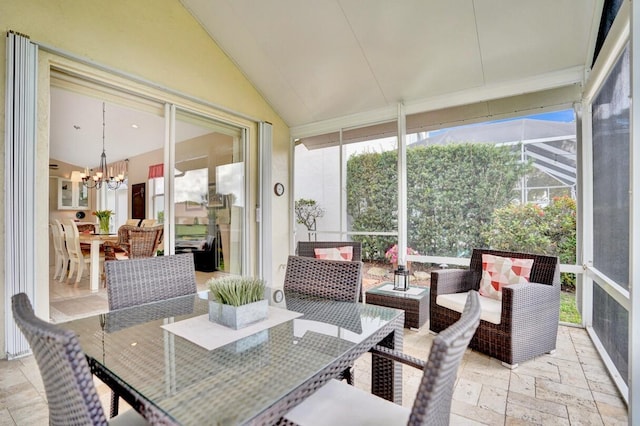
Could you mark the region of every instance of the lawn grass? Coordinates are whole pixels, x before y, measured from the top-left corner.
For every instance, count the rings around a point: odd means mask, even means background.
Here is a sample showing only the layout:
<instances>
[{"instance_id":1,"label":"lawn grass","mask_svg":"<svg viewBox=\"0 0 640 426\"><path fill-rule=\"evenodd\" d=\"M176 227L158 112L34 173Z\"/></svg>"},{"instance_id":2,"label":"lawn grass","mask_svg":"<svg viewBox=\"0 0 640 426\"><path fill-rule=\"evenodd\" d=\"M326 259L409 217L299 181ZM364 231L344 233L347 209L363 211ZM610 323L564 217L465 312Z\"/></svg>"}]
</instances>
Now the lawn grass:
<instances>
[{"instance_id":1,"label":"lawn grass","mask_svg":"<svg viewBox=\"0 0 640 426\"><path fill-rule=\"evenodd\" d=\"M581 324L581 316L576 307L575 297L575 293L561 292L560 307L560 322L564 322L576 324Z\"/></svg>"}]
</instances>

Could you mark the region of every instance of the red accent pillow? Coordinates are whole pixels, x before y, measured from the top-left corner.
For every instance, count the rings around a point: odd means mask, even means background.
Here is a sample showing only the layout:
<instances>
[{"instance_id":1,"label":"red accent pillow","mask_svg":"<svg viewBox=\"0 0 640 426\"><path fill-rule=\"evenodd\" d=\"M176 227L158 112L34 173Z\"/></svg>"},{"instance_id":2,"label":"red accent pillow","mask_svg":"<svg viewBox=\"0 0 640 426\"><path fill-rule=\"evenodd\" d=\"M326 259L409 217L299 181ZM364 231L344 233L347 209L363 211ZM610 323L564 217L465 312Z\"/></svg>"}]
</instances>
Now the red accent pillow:
<instances>
[{"instance_id":1,"label":"red accent pillow","mask_svg":"<svg viewBox=\"0 0 640 426\"><path fill-rule=\"evenodd\" d=\"M533 259L508 258L487 254L482 254L482 277L479 290L480 295L498 300L502 300L502 287L506 285L522 283L528 283L533 263Z\"/></svg>"},{"instance_id":2,"label":"red accent pillow","mask_svg":"<svg viewBox=\"0 0 640 426\"><path fill-rule=\"evenodd\" d=\"M330 248L314 248L315 258L322 259L334 260L351 261L353 257L353 246L342 246L344 247Z\"/></svg>"}]
</instances>

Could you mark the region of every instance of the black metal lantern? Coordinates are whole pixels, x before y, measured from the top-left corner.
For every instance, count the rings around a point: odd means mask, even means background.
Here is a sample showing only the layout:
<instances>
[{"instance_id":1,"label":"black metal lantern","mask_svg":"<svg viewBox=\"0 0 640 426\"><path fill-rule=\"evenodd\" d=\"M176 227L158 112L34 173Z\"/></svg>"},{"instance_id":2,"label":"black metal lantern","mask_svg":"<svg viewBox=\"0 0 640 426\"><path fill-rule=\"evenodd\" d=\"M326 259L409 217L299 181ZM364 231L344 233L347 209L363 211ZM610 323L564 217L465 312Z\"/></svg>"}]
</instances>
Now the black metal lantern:
<instances>
[{"instance_id":1,"label":"black metal lantern","mask_svg":"<svg viewBox=\"0 0 640 426\"><path fill-rule=\"evenodd\" d=\"M405 269L404 265L398 265L397 270L394 271L394 290L405 291L409 289L409 270Z\"/></svg>"}]
</instances>

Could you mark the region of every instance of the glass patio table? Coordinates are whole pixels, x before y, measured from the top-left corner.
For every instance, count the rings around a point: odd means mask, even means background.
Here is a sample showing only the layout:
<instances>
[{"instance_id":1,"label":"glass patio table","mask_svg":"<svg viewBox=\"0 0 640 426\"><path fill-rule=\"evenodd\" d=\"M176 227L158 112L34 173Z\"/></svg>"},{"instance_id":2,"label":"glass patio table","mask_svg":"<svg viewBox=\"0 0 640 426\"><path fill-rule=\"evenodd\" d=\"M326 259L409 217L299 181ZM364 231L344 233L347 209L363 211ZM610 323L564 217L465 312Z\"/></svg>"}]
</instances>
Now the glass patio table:
<instances>
[{"instance_id":1,"label":"glass patio table","mask_svg":"<svg viewBox=\"0 0 640 426\"><path fill-rule=\"evenodd\" d=\"M201 425L206 424L273 424L292 408L331 378L337 377L361 355L377 344L402 350L404 311L379 306L322 300L291 294L286 297L287 310L303 314L254 334L210 350L166 329L183 321L204 321L201 315L208 315L207 295L201 293L119 310L65 323L62 327L76 331L93 373L149 420L157 424ZM372 355L372 393L401 404L402 386L401 367L388 360Z\"/></svg>"}]
</instances>

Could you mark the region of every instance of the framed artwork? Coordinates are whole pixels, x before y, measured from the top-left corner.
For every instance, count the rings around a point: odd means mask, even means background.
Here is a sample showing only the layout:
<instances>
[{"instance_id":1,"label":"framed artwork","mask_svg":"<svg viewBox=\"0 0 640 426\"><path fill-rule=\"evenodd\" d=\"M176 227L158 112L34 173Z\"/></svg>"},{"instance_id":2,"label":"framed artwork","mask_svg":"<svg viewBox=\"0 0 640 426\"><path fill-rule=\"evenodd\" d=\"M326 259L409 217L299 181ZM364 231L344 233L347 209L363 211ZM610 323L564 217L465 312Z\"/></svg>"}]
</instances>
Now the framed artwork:
<instances>
[{"instance_id":1,"label":"framed artwork","mask_svg":"<svg viewBox=\"0 0 640 426\"><path fill-rule=\"evenodd\" d=\"M146 219L146 208L145 189L146 183L132 184L132 204L132 219Z\"/></svg>"},{"instance_id":2,"label":"framed artwork","mask_svg":"<svg viewBox=\"0 0 640 426\"><path fill-rule=\"evenodd\" d=\"M225 208L225 199L224 195L216 193L216 184L210 184L208 194L208 207L213 208Z\"/></svg>"}]
</instances>

